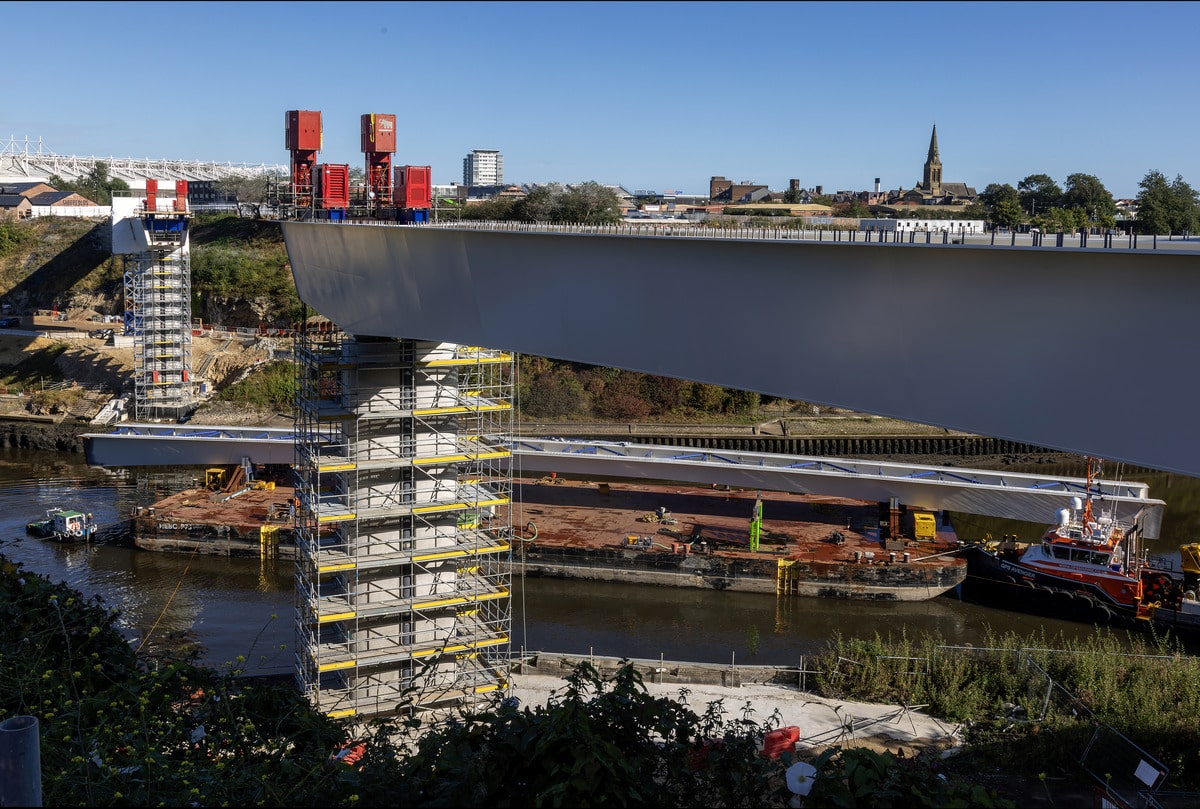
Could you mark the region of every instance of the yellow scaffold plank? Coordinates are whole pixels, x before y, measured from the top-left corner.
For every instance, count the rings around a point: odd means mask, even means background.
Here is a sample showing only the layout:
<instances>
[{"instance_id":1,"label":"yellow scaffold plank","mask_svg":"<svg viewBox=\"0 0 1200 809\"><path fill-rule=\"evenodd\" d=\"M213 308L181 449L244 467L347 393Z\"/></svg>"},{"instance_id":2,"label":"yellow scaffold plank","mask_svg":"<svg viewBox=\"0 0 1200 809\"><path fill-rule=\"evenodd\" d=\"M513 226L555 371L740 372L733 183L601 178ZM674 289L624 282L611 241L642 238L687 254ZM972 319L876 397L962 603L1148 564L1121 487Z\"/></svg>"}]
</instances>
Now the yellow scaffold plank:
<instances>
[{"instance_id":1,"label":"yellow scaffold plank","mask_svg":"<svg viewBox=\"0 0 1200 809\"><path fill-rule=\"evenodd\" d=\"M424 555L415 555L411 558L413 562L419 562L440 560L486 554L507 552L511 547L507 544L496 545L483 548L460 549L456 550Z\"/></svg>"},{"instance_id":2,"label":"yellow scaffold plank","mask_svg":"<svg viewBox=\"0 0 1200 809\"><path fill-rule=\"evenodd\" d=\"M449 512L458 511L470 508L477 508L492 505L505 505L510 502L510 498L498 498L486 500L459 502L440 504L429 506L414 507L410 512L414 514L442 513Z\"/></svg>"},{"instance_id":3,"label":"yellow scaffold plank","mask_svg":"<svg viewBox=\"0 0 1200 809\"><path fill-rule=\"evenodd\" d=\"M318 566L318 573L328 573L354 569L356 567L356 563L350 562L352 563L343 563L330 565Z\"/></svg>"},{"instance_id":4,"label":"yellow scaffold plank","mask_svg":"<svg viewBox=\"0 0 1200 809\"><path fill-rule=\"evenodd\" d=\"M499 355L488 357L461 357L449 359L433 360L424 361L418 363L418 367L448 367L481 364L491 364L511 362L513 358L509 355Z\"/></svg>"},{"instance_id":5,"label":"yellow scaffold plank","mask_svg":"<svg viewBox=\"0 0 1200 809\"><path fill-rule=\"evenodd\" d=\"M413 603L411 609L415 610L426 609L430 609L447 606L479 602L482 601L499 599L509 596L509 591L503 587L500 591L470 596L457 597L426 602Z\"/></svg>"},{"instance_id":6,"label":"yellow scaffold plank","mask_svg":"<svg viewBox=\"0 0 1200 809\"><path fill-rule=\"evenodd\" d=\"M357 713L356 709L352 708L343 709L327 712L327 716L331 718L343 718L349 716L356 715Z\"/></svg>"},{"instance_id":7,"label":"yellow scaffold plank","mask_svg":"<svg viewBox=\"0 0 1200 809\"><path fill-rule=\"evenodd\" d=\"M480 694L488 693L494 691L498 690L501 686L498 684L495 683L487 685L475 687L475 693Z\"/></svg>"},{"instance_id":8,"label":"yellow scaffold plank","mask_svg":"<svg viewBox=\"0 0 1200 809\"><path fill-rule=\"evenodd\" d=\"M493 412L513 409L511 404L490 404L488 405L467 406L461 405L452 405L443 407L414 409L412 412L414 416L422 416L479 412Z\"/></svg>"},{"instance_id":9,"label":"yellow scaffold plank","mask_svg":"<svg viewBox=\"0 0 1200 809\"><path fill-rule=\"evenodd\" d=\"M358 614L354 611L350 611L348 612L318 616L318 622L320 623L335 622L354 618Z\"/></svg>"},{"instance_id":10,"label":"yellow scaffold plank","mask_svg":"<svg viewBox=\"0 0 1200 809\"><path fill-rule=\"evenodd\" d=\"M318 518L318 522L325 523L348 521L354 520L356 516L355 512L346 514L320 515Z\"/></svg>"},{"instance_id":11,"label":"yellow scaffold plank","mask_svg":"<svg viewBox=\"0 0 1200 809\"><path fill-rule=\"evenodd\" d=\"M445 647L436 647L426 650L413 653L412 658L420 658L443 653L449 654L464 651L475 648L480 648L506 644L510 641L507 635L476 642Z\"/></svg>"},{"instance_id":12,"label":"yellow scaffold plank","mask_svg":"<svg viewBox=\"0 0 1200 809\"><path fill-rule=\"evenodd\" d=\"M412 463L417 466L454 463L511 457L511 451L501 450L501 451L473 453L464 453L442 456L433 456L413 459Z\"/></svg>"},{"instance_id":13,"label":"yellow scaffold plank","mask_svg":"<svg viewBox=\"0 0 1200 809\"><path fill-rule=\"evenodd\" d=\"M346 661L341 661L334 663L329 663L318 666L318 672L326 672L340 670L354 667L357 663L353 660Z\"/></svg>"},{"instance_id":14,"label":"yellow scaffold plank","mask_svg":"<svg viewBox=\"0 0 1200 809\"><path fill-rule=\"evenodd\" d=\"M317 470L320 473L327 473L345 471L350 471L356 468L355 463L340 463L336 464L322 464L318 465Z\"/></svg>"}]
</instances>

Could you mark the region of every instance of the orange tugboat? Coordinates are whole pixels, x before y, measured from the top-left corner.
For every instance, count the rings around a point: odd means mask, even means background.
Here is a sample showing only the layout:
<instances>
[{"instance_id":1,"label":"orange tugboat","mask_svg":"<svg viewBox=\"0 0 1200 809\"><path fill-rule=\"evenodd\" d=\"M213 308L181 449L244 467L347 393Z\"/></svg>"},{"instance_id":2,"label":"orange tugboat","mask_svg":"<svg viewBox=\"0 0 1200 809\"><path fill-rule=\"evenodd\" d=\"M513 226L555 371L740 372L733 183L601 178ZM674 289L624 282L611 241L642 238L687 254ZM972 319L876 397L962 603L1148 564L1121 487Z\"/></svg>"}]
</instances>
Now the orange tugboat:
<instances>
[{"instance_id":1,"label":"orange tugboat","mask_svg":"<svg viewBox=\"0 0 1200 809\"><path fill-rule=\"evenodd\" d=\"M1093 481L1099 477L1099 460L1088 458L1085 498L1075 498L1070 508L1060 509L1058 522L1047 529L1039 543L1023 543L1007 537L999 541L989 539L963 546L969 564L968 578L971 588L977 583L1021 586L1027 596L1027 607L1052 609L1056 615L1107 624L1132 625L1140 620L1182 626L1193 622L1186 617L1190 610L1184 602L1184 576L1176 572L1151 566L1140 546L1137 526L1123 525L1108 514L1097 514L1093 504ZM1200 626L1200 608L1195 623Z\"/></svg>"}]
</instances>

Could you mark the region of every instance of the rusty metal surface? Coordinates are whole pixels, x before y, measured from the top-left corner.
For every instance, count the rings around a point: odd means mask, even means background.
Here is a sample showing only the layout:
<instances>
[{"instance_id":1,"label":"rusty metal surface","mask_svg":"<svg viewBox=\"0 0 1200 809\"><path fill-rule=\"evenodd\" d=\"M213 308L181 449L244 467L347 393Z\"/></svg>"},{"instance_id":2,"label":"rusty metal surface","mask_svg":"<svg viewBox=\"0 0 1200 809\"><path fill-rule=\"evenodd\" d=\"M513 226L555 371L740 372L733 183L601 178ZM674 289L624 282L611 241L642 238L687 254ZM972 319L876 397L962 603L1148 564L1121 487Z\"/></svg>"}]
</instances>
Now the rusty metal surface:
<instances>
[{"instance_id":1,"label":"rusty metal surface","mask_svg":"<svg viewBox=\"0 0 1200 809\"><path fill-rule=\"evenodd\" d=\"M853 562L855 552L873 552L878 561L889 557L878 538L878 503L839 497L762 491L763 519L759 552L749 551L750 518L759 493L753 490L718 489L687 485L581 481L558 478L552 479L514 479L514 525L522 536L529 536L528 522L535 523L538 544L600 549L626 548L628 535L651 536L659 552L670 553L672 543L682 540L660 531L665 528L687 538L698 529L701 536L716 539L714 555L738 560L791 559L830 564ZM950 549L953 539L943 535L941 543L908 543L913 565L960 566L966 562L951 556L917 563L919 557ZM663 506L677 522L672 525L643 521L643 516L654 513ZM843 543L835 542L835 533L841 535Z\"/></svg>"},{"instance_id":2,"label":"rusty metal surface","mask_svg":"<svg viewBox=\"0 0 1200 809\"><path fill-rule=\"evenodd\" d=\"M133 515L135 535L141 537L155 535L178 534L194 536L223 535L257 542L261 526L268 524L290 527L292 523L287 520L287 500L294 495L291 487L277 485L272 489L250 489L230 497L230 493L203 488L189 489L167 497ZM278 516L271 520L272 512Z\"/></svg>"}]
</instances>

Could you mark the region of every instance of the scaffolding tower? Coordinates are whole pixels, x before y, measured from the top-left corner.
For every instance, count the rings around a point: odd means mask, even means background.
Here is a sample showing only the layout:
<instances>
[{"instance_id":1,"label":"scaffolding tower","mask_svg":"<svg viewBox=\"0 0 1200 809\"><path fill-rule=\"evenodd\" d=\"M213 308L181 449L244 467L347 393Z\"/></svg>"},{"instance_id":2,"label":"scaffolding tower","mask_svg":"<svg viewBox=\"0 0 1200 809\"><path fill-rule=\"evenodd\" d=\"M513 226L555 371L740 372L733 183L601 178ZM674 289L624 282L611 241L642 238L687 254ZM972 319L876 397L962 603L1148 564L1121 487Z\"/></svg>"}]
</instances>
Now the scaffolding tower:
<instances>
[{"instance_id":1,"label":"scaffolding tower","mask_svg":"<svg viewBox=\"0 0 1200 809\"><path fill-rule=\"evenodd\" d=\"M148 180L147 196L143 203L122 220L131 228L130 247L124 275L125 333L133 335L134 367L134 417L140 421L179 421L191 413L196 405L191 378L192 333L189 222L191 215L186 206L186 190L174 200L171 210L158 210L155 183Z\"/></svg>"},{"instance_id":2,"label":"scaffolding tower","mask_svg":"<svg viewBox=\"0 0 1200 809\"><path fill-rule=\"evenodd\" d=\"M506 686L511 624L512 485L509 444L512 428L512 355L446 343L348 335L325 323L300 330L295 353L297 404L296 446L297 546L296 577L296 676L298 686L317 710L334 717L413 714L481 704L494 691Z\"/></svg>"}]
</instances>

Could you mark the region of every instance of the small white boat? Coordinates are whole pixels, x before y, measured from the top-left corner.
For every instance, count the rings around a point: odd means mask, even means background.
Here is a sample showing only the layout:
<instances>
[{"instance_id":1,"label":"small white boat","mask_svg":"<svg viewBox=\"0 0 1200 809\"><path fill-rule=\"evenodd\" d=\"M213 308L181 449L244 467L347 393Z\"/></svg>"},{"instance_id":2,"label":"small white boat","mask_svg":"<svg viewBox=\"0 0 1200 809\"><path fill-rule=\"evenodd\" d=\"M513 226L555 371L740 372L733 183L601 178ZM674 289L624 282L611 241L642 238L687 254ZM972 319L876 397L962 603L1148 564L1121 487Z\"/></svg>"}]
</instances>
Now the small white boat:
<instances>
[{"instance_id":1,"label":"small white boat","mask_svg":"<svg viewBox=\"0 0 1200 809\"><path fill-rule=\"evenodd\" d=\"M69 509L56 507L47 510L45 518L27 523L26 530L32 535L60 542L87 542L92 540L97 531L98 527L91 514Z\"/></svg>"}]
</instances>

